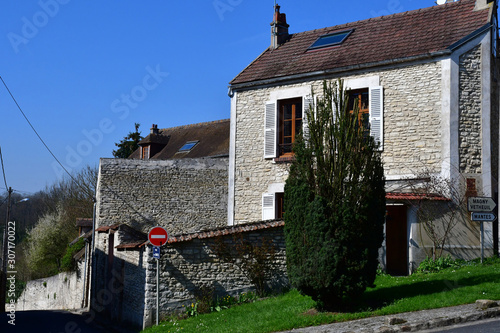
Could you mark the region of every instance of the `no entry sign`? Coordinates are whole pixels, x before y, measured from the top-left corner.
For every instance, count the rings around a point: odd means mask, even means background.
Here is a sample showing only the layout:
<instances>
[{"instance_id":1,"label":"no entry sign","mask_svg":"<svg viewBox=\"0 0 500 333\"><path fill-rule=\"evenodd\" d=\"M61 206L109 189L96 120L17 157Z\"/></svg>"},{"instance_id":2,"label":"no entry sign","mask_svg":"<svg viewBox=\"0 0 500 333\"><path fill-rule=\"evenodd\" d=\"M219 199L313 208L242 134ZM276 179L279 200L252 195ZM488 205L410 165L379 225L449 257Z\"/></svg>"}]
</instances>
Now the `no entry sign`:
<instances>
[{"instance_id":1,"label":"no entry sign","mask_svg":"<svg viewBox=\"0 0 500 333\"><path fill-rule=\"evenodd\" d=\"M167 231L162 227L158 226L151 229L148 236L150 243L155 246L161 246L167 243L168 237Z\"/></svg>"}]
</instances>

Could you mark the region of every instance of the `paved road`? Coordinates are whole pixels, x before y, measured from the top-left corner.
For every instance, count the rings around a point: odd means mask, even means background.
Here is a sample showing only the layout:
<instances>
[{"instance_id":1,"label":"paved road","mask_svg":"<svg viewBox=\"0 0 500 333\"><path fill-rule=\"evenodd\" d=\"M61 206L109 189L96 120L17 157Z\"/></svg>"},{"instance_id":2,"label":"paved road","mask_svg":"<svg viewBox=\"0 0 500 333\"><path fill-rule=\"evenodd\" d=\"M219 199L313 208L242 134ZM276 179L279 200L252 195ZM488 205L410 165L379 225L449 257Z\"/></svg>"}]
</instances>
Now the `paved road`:
<instances>
[{"instance_id":1,"label":"paved road","mask_svg":"<svg viewBox=\"0 0 500 333\"><path fill-rule=\"evenodd\" d=\"M93 322L87 323L85 316L79 315L64 311L17 311L15 314L15 319L13 322L11 317L6 314L0 314L0 332L10 332L14 333L18 332L61 333L102 333L107 332ZM15 326L11 324L15 322Z\"/></svg>"}]
</instances>

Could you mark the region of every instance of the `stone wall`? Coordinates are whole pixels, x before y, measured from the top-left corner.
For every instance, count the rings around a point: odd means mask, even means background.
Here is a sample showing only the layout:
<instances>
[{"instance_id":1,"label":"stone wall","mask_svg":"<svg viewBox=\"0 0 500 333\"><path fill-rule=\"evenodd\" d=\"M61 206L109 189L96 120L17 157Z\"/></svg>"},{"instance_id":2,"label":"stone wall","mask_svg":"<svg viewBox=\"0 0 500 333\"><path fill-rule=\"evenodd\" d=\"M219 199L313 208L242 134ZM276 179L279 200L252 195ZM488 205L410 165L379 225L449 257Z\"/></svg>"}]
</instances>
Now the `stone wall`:
<instances>
[{"instance_id":1,"label":"stone wall","mask_svg":"<svg viewBox=\"0 0 500 333\"><path fill-rule=\"evenodd\" d=\"M131 325L138 328L142 327L144 313L145 281L147 267L146 258L146 248L142 247L131 250L117 250L116 248L126 237L130 229L125 225L114 230L110 229L106 232L96 232L96 239L95 264L93 268L94 272L92 286L91 316L103 316L110 320ZM144 234L143 241L148 238Z\"/></svg>"},{"instance_id":2,"label":"stone wall","mask_svg":"<svg viewBox=\"0 0 500 333\"><path fill-rule=\"evenodd\" d=\"M481 156L482 152L481 145L481 85L481 47L480 45L460 56L459 63L459 115L460 119L459 128L459 142L460 172L472 174L481 172Z\"/></svg>"},{"instance_id":3,"label":"stone wall","mask_svg":"<svg viewBox=\"0 0 500 333\"><path fill-rule=\"evenodd\" d=\"M386 176L397 176L427 172L440 172L442 163L441 94L441 62L429 62L410 66L388 69L378 72L372 72L362 75L340 77L352 81L377 76L384 93L384 147L382 155ZM288 175L289 163L276 163L271 159L265 159L263 151L264 115L265 103L270 100L270 95L284 89L305 87L305 91L313 90L317 96L322 94L322 81L311 81L283 86L275 86L237 92L236 108L235 167L235 204L234 211L236 223L262 220L261 208L262 195L267 192L271 184L284 183Z\"/></svg>"},{"instance_id":4,"label":"stone wall","mask_svg":"<svg viewBox=\"0 0 500 333\"><path fill-rule=\"evenodd\" d=\"M83 260L78 263L78 268L76 272L61 273L51 277L34 280L28 282L23 292L16 302L16 311L41 310L69 310L82 308L84 284L84 273L85 265Z\"/></svg>"},{"instance_id":5,"label":"stone wall","mask_svg":"<svg viewBox=\"0 0 500 333\"><path fill-rule=\"evenodd\" d=\"M241 270L234 265L226 263L215 255L213 249L215 238L195 239L191 241L175 243L166 247L160 262L161 285L160 290L160 313L169 313L182 310L182 305L186 305L192 302L200 288L208 286L214 288L216 294L220 296L229 295L236 296L240 293L255 289ZM277 268L275 277L268 285L274 289L280 289L289 284L286 275L286 267L285 244L282 227L242 233L243 238L254 244L261 244L263 239L271 240L277 250L275 264ZM150 259L148 264L155 269L148 270L146 290L151 292L146 293L146 309L155 309L154 301L156 293L155 280L156 272L154 260ZM234 246L234 240L232 236L223 236L224 241Z\"/></svg>"},{"instance_id":6,"label":"stone wall","mask_svg":"<svg viewBox=\"0 0 500 333\"><path fill-rule=\"evenodd\" d=\"M119 223L125 223L138 230L147 233L154 225L160 225L166 228L168 232L173 234L199 231L227 225L227 189L228 183L227 172L228 162L227 158L213 159L195 159L167 160L159 161L151 160L101 159L97 192L97 227Z\"/></svg>"},{"instance_id":7,"label":"stone wall","mask_svg":"<svg viewBox=\"0 0 500 333\"><path fill-rule=\"evenodd\" d=\"M217 296L235 295L254 289L242 271L235 266L221 261L213 252L213 245L219 234L228 245L234 242L233 235L240 235L254 244L259 244L264 239L271 239L277 251L275 260L276 274L272 280L268 281L269 286L278 289L288 285L286 274L285 244L281 222L254 224L249 228L234 227L220 228L209 232L172 236L171 243L161 248L161 258L159 262L160 290L160 320L170 313L183 311L185 306L195 302L195 295L205 286L213 287ZM122 247L130 241L126 239L131 230L126 226L97 233L96 269L100 276L93 283L92 315L102 315L113 321L118 321L139 328L143 328L153 325L156 319L156 260L152 256L152 247L148 245L127 249Z\"/></svg>"}]
</instances>

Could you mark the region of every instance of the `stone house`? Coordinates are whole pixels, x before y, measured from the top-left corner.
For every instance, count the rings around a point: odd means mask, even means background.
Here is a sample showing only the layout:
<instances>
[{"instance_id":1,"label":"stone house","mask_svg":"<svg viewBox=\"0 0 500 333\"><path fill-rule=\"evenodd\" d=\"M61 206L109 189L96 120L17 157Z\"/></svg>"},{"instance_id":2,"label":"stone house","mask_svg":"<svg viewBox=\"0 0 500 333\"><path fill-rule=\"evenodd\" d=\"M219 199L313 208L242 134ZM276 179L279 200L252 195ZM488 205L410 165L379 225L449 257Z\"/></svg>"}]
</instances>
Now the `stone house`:
<instances>
[{"instance_id":1,"label":"stone house","mask_svg":"<svg viewBox=\"0 0 500 333\"><path fill-rule=\"evenodd\" d=\"M439 177L464 193L496 198L498 191L498 79L496 2L483 0L461 0L452 3L299 33L290 33L285 14L276 6L271 28L271 45L230 82L231 122L229 165L228 225L276 219L282 217L284 187L293 153L291 149L295 135L302 129L305 110L314 105L312 94L321 95L323 81L343 79L352 99L359 102L362 116L360 123L379 143L386 176L387 208L386 236L380 259L387 270L397 274L407 274L428 254L431 245L418 218L416 203L432 206L446 203L452 199L445 193L427 193L412 186ZM479 224L468 220L456 226L450 240L445 245L445 253L467 258L479 256ZM498 223L485 223L485 245L487 254L498 248Z\"/></svg>"}]
</instances>

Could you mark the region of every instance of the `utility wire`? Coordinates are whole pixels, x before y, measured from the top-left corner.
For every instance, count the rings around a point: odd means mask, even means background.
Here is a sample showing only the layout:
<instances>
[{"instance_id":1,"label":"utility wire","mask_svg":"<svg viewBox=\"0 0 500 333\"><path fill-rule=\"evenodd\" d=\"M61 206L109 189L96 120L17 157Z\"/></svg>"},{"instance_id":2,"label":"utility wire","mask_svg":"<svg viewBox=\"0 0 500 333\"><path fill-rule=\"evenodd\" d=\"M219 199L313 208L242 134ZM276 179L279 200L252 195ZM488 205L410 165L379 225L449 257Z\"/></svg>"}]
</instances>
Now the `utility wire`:
<instances>
[{"instance_id":1,"label":"utility wire","mask_svg":"<svg viewBox=\"0 0 500 333\"><path fill-rule=\"evenodd\" d=\"M5 171L4 167L3 158L1 151L1 146L0 148L0 158L2 170L4 182L5 184L5 188L8 189L8 187L6 179Z\"/></svg>"},{"instance_id":2,"label":"utility wire","mask_svg":"<svg viewBox=\"0 0 500 333\"><path fill-rule=\"evenodd\" d=\"M0 75L0 79L19 110L34 132L45 147L55 160L61 167L77 185L78 186L86 192L89 190L87 189L81 185L65 167L50 149L38 133L25 114L18 103L5 82L1 76ZM93 196L93 193L88 193L92 196ZM5 179L5 174L4 177Z\"/></svg>"}]
</instances>

